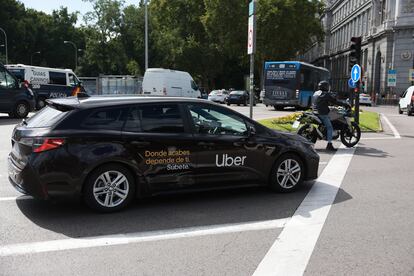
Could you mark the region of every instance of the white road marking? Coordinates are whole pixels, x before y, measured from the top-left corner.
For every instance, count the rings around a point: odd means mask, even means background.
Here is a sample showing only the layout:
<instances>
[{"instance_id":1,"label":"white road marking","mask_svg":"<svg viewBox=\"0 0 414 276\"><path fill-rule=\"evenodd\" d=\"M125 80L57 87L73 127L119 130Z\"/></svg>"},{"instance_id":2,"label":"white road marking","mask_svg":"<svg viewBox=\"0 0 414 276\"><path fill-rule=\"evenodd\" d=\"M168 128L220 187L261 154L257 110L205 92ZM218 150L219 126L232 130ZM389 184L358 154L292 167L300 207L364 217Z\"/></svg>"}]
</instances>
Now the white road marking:
<instances>
[{"instance_id":1,"label":"white road marking","mask_svg":"<svg viewBox=\"0 0 414 276\"><path fill-rule=\"evenodd\" d=\"M22 200L33 199L33 197L29 196L27 196L23 195L25 196L21 196L5 197L0 197L0 202L5 201L11 201Z\"/></svg>"},{"instance_id":2,"label":"white road marking","mask_svg":"<svg viewBox=\"0 0 414 276\"><path fill-rule=\"evenodd\" d=\"M60 251L65 250L96 247L110 246L127 244L144 242L165 240L203 236L221 234L272 229L283 228L290 218L284 218L273 220L235 224L228 224L186 228L157 231L141 232L127 234L109 235L84 238L75 238L56 240L28 243L23 243L0 246L0 257L12 256L45 252Z\"/></svg>"},{"instance_id":3,"label":"white road marking","mask_svg":"<svg viewBox=\"0 0 414 276\"><path fill-rule=\"evenodd\" d=\"M394 135L395 139L400 139L401 137L399 133L396 128L395 128L384 114L381 114L381 116L388 125L392 131Z\"/></svg>"},{"instance_id":4,"label":"white road marking","mask_svg":"<svg viewBox=\"0 0 414 276\"><path fill-rule=\"evenodd\" d=\"M354 154L355 148L345 149L343 145L341 147L332 158L305 198L292 217L265 256L257 268L253 275L255 276L282 275L303 275L326 219Z\"/></svg>"},{"instance_id":5,"label":"white road marking","mask_svg":"<svg viewBox=\"0 0 414 276\"><path fill-rule=\"evenodd\" d=\"M361 138L361 140L394 140L398 138L395 137L364 137L366 138Z\"/></svg>"}]
</instances>

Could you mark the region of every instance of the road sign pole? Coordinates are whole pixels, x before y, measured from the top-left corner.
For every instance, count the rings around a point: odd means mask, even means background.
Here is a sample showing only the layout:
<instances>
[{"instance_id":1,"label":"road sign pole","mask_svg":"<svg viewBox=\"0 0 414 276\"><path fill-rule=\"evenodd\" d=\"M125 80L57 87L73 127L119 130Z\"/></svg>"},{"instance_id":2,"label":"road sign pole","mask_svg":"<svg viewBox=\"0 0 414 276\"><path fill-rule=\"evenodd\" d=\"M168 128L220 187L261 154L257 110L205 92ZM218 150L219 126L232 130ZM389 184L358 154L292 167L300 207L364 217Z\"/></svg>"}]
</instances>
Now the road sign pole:
<instances>
[{"instance_id":1,"label":"road sign pole","mask_svg":"<svg viewBox=\"0 0 414 276\"><path fill-rule=\"evenodd\" d=\"M249 101L250 108L249 109L249 116L252 120L253 118L253 107L255 98L254 91L254 55L255 51L256 33L255 18L256 4L256 0L252 0L249 4L249 10L248 33L248 39L247 52L250 56L250 83L249 88L250 92Z\"/></svg>"},{"instance_id":2,"label":"road sign pole","mask_svg":"<svg viewBox=\"0 0 414 276\"><path fill-rule=\"evenodd\" d=\"M354 118L356 123L359 124L359 102L360 86L360 81L358 81L356 87L357 94L356 92L355 95L355 118Z\"/></svg>"}]
</instances>

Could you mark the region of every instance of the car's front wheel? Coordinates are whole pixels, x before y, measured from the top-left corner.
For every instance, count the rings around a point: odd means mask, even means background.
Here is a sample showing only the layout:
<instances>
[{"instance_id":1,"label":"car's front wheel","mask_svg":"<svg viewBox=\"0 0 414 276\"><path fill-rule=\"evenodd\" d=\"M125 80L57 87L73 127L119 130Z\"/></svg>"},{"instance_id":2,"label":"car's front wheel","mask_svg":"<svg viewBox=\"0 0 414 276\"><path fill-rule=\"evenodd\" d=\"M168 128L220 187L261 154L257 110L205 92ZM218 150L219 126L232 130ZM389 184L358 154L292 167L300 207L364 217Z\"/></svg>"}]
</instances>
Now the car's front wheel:
<instances>
[{"instance_id":1,"label":"car's front wheel","mask_svg":"<svg viewBox=\"0 0 414 276\"><path fill-rule=\"evenodd\" d=\"M398 107L398 112L399 114L403 114L403 112L400 107L400 104Z\"/></svg>"},{"instance_id":2,"label":"car's front wheel","mask_svg":"<svg viewBox=\"0 0 414 276\"><path fill-rule=\"evenodd\" d=\"M135 186L134 179L129 170L121 165L115 164L109 164L100 167L94 171L91 174L86 181L84 188L84 201L89 207L100 212L112 212L120 210L126 207L130 203L134 196L135 192Z\"/></svg>"},{"instance_id":3,"label":"car's front wheel","mask_svg":"<svg viewBox=\"0 0 414 276\"><path fill-rule=\"evenodd\" d=\"M285 154L278 159L275 164L272 171L270 186L271 189L278 192L292 192L302 183L305 172L303 163L301 159L297 155L288 153L290 154Z\"/></svg>"}]
</instances>

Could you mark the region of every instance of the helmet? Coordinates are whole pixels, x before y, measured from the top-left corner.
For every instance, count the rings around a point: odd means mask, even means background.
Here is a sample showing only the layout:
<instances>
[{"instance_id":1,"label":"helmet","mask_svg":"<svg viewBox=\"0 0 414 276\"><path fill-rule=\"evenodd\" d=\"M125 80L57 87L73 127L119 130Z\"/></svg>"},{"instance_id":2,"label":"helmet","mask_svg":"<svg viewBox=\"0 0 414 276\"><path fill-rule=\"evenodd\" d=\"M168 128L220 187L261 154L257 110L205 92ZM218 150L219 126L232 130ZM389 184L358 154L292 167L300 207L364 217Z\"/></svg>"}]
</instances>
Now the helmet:
<instances>
[{"instance_id":1,"label":"helmet","mask_svg":"<svg viewBox=\"0 0 414 276\"><path fill-rule=\"evenodd\" d=\"M320 81L318 85L318 89L322 91L329 91L330 89L330 85L328 81Z\"/></svg>"}]
</instances>

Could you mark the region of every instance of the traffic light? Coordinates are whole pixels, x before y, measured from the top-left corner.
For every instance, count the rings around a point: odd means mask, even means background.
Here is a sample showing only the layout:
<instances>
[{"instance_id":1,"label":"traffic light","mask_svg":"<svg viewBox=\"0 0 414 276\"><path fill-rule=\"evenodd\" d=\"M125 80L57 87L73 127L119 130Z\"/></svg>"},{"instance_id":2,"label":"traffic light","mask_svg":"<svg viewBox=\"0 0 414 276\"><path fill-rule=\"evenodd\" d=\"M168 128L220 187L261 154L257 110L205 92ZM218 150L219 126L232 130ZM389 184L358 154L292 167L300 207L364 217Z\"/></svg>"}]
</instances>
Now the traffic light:
<instances>
[{"instance_id":1,"label":"traffic light","mask_svg":"<svg viewBox=\"0 0 414 276\"><path fill-rule=\"evenodd\" d=\"M352 67L356 64L360 64L361 52L361 44L362 38L360 37L352 37L351 40L350 52L349 59L349 72L351 72Z\"/></svg>"}]
</instances>

